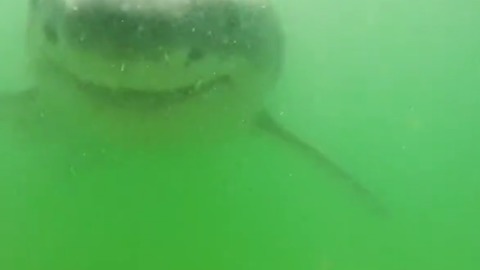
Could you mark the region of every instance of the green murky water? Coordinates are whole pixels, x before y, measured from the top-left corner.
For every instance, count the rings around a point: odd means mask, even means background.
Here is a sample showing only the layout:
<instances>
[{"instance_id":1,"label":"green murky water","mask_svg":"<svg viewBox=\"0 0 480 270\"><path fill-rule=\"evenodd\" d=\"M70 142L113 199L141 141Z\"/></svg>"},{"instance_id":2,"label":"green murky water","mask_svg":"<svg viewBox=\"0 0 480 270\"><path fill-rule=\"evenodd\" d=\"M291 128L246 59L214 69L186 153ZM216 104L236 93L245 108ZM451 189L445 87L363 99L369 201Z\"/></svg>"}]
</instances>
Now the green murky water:
<instances>
[{"instance_id":1,"label":"green murky water","mask_svg":"<svg viewBox=\"0 0 480 270\"><path fill-rule=\"evenodd\" d=\"M151 153L122 151L106 145L77 149L65 157L59 149L60 141L41 144L24 140L16 145L5 128L0 128L0 269L10 270L143 269L238 269L352 270L479 269L478 251L480 247L479 181L480 137L480 97L476 91L480 84L480 39L477 34L480 6L474 1L392 1L372 0L350 1L282 1L277 4L286 28L288 41L286 67L273 108L287 126L322 149L375 191L388 207L390 215L386 218L375 215L358 197L329 174L301 155L266 137L255 136L211 149L184 149L179 153ZM0 3L0 33L3 38L0 47L0 86L7 91L29 87L23 51L26 3ZM58 178L51 171L67 172L68 177Z\"/></svg>"}]
</instances>

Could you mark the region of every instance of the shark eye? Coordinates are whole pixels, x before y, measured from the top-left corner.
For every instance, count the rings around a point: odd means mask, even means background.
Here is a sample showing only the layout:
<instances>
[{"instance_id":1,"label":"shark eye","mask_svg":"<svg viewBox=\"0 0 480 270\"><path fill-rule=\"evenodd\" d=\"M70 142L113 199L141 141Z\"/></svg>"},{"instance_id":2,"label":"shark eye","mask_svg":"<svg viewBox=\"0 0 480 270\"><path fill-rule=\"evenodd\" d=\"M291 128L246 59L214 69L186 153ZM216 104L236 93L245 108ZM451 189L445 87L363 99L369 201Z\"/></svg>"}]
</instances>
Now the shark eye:
<instances>
[{"instance_id":1,"label":"shark eye","mask_svg":"<svg viewBox=\"0 0 480 270\"><path fill-rule=\"evenodd\" d=\"M186 67L190 66L193 62L201 60L205 55L203 51L197 48L192 48L189 52L187 56L187 61L186 59L185 65Z\"/></svg>"},{"instance_id":2,"label":"shark eye","mask_svg":"<svg viewBox=\"0 0 480 270\"><path fill-rule=\"evenodd\" d=\"M189 62L190 61L197 61L204 57L204 54L200 49L196 48L192 48L194 49L191 49L188 55Z\"/></svg>"}]
</instances>

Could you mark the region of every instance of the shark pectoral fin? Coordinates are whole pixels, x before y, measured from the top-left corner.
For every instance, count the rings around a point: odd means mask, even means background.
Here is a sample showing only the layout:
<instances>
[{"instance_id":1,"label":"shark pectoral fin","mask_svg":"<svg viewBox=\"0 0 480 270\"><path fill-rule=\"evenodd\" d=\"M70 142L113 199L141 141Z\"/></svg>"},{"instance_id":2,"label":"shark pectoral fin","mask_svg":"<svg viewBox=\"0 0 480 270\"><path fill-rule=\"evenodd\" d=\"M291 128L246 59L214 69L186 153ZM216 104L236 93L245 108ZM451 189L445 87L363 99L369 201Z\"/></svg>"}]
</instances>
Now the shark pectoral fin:
<instances>
[{"instance_id":1,"label":"shark pectoral fin","mask_svg":"<svg viewBox=\"0 0 480 270\"><path fill-rule=\"evenodd\" d=\"M378 211L385 215L386 212L385 207L373 193L361 183L334 162L318 149L315 148L299 138L297 135L281 126L268 111L263 111L258 114L255 123L256 127L279 139L289 145L299 150L304 154L315 160L319 165L329 170L343 180L354 192L358 194L370 204Z\"/></svg>"}]
</instances>

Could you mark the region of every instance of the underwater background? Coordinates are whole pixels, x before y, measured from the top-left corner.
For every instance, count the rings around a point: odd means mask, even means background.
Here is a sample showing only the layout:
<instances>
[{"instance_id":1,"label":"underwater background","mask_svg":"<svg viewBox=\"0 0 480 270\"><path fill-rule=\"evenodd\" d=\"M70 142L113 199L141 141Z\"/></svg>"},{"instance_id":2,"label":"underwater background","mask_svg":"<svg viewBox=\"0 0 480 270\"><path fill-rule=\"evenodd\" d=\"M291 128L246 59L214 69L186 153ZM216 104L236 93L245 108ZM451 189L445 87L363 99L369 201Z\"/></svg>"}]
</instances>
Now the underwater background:
<instances>
[{"instance_id":1,"label":"underwater background","mask_svg":"<svg viewBox=\"0 0 480 270\"><path fill-rule=\"evenodd\" d=\"M277 0L277 7L285 26L287 46L284 74L270 106L285 125L322 150L373 190L388 208L388 217L379 217L365 208L348 189L335 184L334 177L316 170L315 165L306 164L300 155L278 149L280 145L269 145L267 138L257 138L223 148L214 154L206 154L217 166L202 175L235 175L235 183L206 182L197 173L205 164L188 162L181 168L173 161L161 160L162 166L152 166L175 178L202 180L172 186L167 202L190 201L177 209L192 214L165 226L174 236L183 234L182 221L195 223L200 214L198 229L207 232L196 239L183 235L182 243L195 243L184 249L182 244L162 250L183 264L169 265L164 269L194 269L203 263L213 269L240 269L351 270L480 269L480 121L480 15L480 3L470 0L460 1L432 0L406 1L394 0L324 1L304 0L293 1ZM0 6L0 91L16 91L33 85L25 68L27 61L24 51L27 1L1 1ZM88 265L90 246L77 239L85 247L74 251L87 257L78 258L63 249L36 248L35 241L41 242L51 236L61 238L70 233L52 230L25 240L30 247L28 260L12 252L12 246L0 247L0 268L6 270L57 269L152 269L146 261L130 265L119 260L114 263ZM220 192L218 185L235 194L235 204L223 208L199 195L199 191ZM101 172L105 179L129 176L137 182L156 173L147 169L142 177L135 168L136 153L128 157L130 169L113 173ZM220 220L235 212L237 222L229 228L248 233L244 240L223 238ZM106 238L120 248L106 255L125 254L155 254L144 245L145 250L121 249L121 244L135 239L118 240L119 233L114 232ZM0 141L1 163L10 163L20 153L6 141ZM9 219L22 211L4 211L5 215L0 217L0 237L8 237ZM1 210L17 203L4 189ZM125 206L143 196L134 192L125 200ZM44 203L52 206L51 211L62 211L55 202L63 196ZM204 216L209 206L217 210L209 219ZM122 181L119 190L127 191L133 188ZM89 212L95 206L83 205L80 212ZM148 230L146 224L127 224ZM108 201L108 193L94 194ZM63 261L51 264L56 256ZM39 212L42 218L53 214ZM206 239L216 234L219 239ZM112 221L119 217L112 212ZM211 243L208 249L201 243ZM183 189L188 183L191 189Z\"/></svg>"}]
</instances>

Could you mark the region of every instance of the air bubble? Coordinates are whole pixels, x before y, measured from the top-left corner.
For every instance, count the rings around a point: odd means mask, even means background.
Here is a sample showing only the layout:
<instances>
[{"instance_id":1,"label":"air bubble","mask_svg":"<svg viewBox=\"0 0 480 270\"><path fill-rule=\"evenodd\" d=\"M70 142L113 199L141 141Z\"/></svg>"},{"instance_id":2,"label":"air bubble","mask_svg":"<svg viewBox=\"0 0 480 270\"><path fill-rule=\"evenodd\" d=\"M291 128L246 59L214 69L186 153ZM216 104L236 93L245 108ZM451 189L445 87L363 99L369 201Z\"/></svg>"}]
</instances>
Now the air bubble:
<instances>
[{"instance_id":1,"label":"air bubble","mask_svg":"<svg viewBox=\"0 0 480 270\"><path fill-rule=\"evenodd\" d=\"M71 165L69 169L71 175L76 176L77 174L76 168L72 165Z\"/></svg>"},{"instance_id":2,"label":"air bubble","mask_svg":"<svg viewBox=\"0 0 480 270\"><path fill-rule=\"evenodd\" d=\"M131 5L127 3L123 3L125 4L122 4L121 9L122 11L127 12L131 10Z\"/></svg>"},{"instance_id":3,"label":"air bubble","mask_svg":"<svg viewBox=\"0 0 480 270\"><path fill-rule=\"evenodd\" d=\"M203 84L203 80L199 80L195 83L194 88L194 90L197 91L201 88Z\"/></svg>"}]
</instances>

